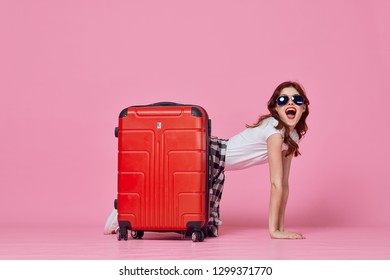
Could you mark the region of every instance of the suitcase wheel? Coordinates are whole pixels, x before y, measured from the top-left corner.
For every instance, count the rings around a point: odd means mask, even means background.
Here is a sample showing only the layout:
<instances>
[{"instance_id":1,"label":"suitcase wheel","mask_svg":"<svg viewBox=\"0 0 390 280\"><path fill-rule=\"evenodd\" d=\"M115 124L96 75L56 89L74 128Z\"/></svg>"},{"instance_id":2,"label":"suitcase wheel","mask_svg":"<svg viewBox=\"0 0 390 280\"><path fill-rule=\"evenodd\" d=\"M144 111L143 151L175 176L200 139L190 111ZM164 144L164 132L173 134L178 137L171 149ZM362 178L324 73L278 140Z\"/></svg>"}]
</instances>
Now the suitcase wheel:
<instances>
[{"instance_id":1,"label":"suitcase wheel","mask_svg":"<svg viewBox=\"0 0 390 280\"><path fill-rule=\"evenodd\" d=\"M192 234L192 241L195 242L202 242L204 240L205 236L203 232L201 231L194 231Z\"/></svg>"},{"instance_id":2,"label":"suitcase wheel","mask_svg":"<svg viewBox=\"0 0 390 280\"><path fill-rule=\"evenodd\" d=\"M141 239L144 235L144 231L131 231L131 234L132 238L137 239Z\"/></svg>"},{"instance_id":3,"label":"suitcase wheel","mask_svg":"<svg viewBox=\"0 0 390 280\"><path fill-rule=\"evenodd\" d=\"M128 240L128 234L126 229L126 233L122 234L121 231L118 231L118 233L117 238L119 242L121 239Z\"/></svg>"}]
</instances>

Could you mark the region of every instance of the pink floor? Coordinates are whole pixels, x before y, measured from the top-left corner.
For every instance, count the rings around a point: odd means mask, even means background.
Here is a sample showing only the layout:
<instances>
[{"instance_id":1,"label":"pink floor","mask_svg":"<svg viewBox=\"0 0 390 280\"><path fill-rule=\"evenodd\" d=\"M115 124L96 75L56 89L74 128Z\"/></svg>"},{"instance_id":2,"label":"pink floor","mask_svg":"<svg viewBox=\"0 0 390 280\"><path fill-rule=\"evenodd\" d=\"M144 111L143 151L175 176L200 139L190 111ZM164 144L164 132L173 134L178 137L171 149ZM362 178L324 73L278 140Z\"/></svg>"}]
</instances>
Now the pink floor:
<instances>
[{"instance_id":1,"label":"pink floor","mask_svg":"<svg viewBox=\"0 0 390 280\"><path fill-rule=\"evenodd\" d=\"M194 243L189 239L182 239L182 236L176 233L166 233L146 232L144 238L140 240L117 241L115 235L103 236L101 226L91 226L80 229L56 228L41 230L30 228L7 228L3 227L0 231L0 259L18 260L25 259L53 259L62 260L73 259L80 260L89 259L93 260L106 259L173 259L269 259L273 260L294 259L300 260L347 259L390 259L390 227L340 228L323 227L299 228L308 237L304 240L273 240L269 238L265 228L238 228L224 225L221 229L221 236L217 238L207 238L204 242Z\"/></svg>"}]
</instances>

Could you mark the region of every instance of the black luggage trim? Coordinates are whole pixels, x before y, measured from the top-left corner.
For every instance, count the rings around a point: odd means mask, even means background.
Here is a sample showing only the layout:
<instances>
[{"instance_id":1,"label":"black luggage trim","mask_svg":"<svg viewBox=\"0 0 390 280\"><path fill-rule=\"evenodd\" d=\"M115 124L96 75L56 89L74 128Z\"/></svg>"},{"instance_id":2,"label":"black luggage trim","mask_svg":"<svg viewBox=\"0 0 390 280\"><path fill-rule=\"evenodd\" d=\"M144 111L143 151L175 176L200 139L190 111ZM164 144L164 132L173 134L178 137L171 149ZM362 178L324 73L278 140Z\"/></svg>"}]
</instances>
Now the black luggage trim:
<instances>
[{"instance_id":1,"label":"black luggage trim","mask_svg":"<svg viewBox=\"0 0 390 280\"><path fill-rule=\"evenodd\" d=\"M123 109L119 115L119 118L122 118L127 116L128 112L128 108L124 108L126 109Z\"/></svg>"},{"instance_id":2,"label":"black luggage trim","mask_svg":"<svg viewBox=\"0 0 390 280\"><path fill-rule=\"evenodd\" d=\"M191 112L192 116L198 117L202 117L203 116L202 112L199 108L195 107L192 107Z\"/></svg>"},{"instance_id":3,"label":"black luggage trim","mask_svg":"<svg viewBox=\"0 0 390 280\"><path fill-rule=\"evenodd\" d=\"M130 230L132 229L131 223L128 221L118 221L118 224L121 231Z\"/></svg>"},{"instance_id":4,"label":"black luggage trim","mask_svg":"<svg viewBox=\"0 0 390 280\"><path fill-rule=\"evenodd\" d=\"M189 221L191 222L187 222L186 226L187 230L188 231L190 232L197 231L201 230L202 226L203 223L200 221Z\"/></svg>"}]
</instances>

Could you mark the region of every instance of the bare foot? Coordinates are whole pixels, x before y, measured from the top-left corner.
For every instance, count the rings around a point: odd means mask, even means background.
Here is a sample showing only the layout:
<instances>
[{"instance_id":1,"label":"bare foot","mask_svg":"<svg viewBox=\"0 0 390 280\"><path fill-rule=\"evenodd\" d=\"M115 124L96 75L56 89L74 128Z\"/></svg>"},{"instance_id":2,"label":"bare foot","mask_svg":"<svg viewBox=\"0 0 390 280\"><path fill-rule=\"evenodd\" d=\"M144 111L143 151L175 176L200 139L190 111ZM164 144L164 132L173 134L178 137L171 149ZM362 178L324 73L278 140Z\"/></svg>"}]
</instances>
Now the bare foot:
<instances>
[{"instance_id":1,"label":"bare foot","mask_svg":"<svg viewBox=\"0 0 390 280\"><path fill-rule=\"evenodd\" d=\"M290 232L286 232L284 231L282 232L278 230L270 233L271 237L271 238L276 239L305 239L305 238L302 234L298 233Z\"/></svg>"}]
</instances>

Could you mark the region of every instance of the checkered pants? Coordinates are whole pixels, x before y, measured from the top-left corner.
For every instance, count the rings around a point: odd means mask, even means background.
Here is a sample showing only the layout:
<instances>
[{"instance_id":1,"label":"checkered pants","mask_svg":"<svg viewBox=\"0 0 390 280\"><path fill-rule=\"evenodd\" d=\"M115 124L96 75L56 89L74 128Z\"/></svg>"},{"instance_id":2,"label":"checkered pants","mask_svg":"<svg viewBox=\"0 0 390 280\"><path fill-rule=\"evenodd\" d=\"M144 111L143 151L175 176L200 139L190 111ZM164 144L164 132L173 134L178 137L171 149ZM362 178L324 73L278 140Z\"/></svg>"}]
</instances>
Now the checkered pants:
<instances>
[{"instance_id":1,"label":"checkered pants","mask_svg":"<svg viewBox=\"0 0 390 280\"><path fill-rule=\"evenodd\" d=\"M219 207L223 189L225 178L224 170L225 166L226 149L228 140L220 139L212 136L210 139L210 158L211 164L210 169L210 173L212 176L212 183L209 191L210 211L210 215L208 223L208 236L218 237L218 226L222 224L219 214Z\"/></svg>"}]
</instances>

